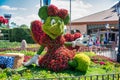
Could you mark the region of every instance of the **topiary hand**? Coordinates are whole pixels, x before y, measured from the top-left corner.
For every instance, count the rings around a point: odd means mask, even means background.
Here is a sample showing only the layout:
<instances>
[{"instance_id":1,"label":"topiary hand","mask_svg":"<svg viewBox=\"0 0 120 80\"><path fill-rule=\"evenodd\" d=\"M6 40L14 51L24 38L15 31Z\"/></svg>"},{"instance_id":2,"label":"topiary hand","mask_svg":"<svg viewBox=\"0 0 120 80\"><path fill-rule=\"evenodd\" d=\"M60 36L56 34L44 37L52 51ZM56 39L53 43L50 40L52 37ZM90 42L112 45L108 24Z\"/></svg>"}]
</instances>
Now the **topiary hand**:
<instances>
[{"instance_id":1,"label":"topiary hand","mask_svg":"<svg viewBox=\"0 0 120 80\"><path fill-rule=\"evenodd\" d=\"M72 47L79 46L87 46L87 41L89 40L88 36L83 36L83 35L79 38L78 38L74 41L72 41Z\"/></svg>"}]
</instances>

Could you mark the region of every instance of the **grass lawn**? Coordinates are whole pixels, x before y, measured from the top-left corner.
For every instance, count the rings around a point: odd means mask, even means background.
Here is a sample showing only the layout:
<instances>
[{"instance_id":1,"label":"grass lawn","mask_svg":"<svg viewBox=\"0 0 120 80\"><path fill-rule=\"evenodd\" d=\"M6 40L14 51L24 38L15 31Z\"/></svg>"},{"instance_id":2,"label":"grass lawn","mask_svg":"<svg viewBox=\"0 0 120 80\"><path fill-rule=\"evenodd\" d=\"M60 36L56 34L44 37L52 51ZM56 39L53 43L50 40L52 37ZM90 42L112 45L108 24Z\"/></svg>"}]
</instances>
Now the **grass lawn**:
<instances>
[{"instance_id":1,"label":"grass lawn","mask_svg":"<svg viewBox=\"0 0 120 80\"><path fill-rule=\"evenodd\" d=\"M92 60L88 70L86 71L88 72L83 72L70 68L70 69L58 72L54 72L49 70L38 67L35 65L34 64L28 67L25 67L23 66L17 69L7 69L9 68L5 69L0 69L0 79L5 80L8 78L12 78L14 80L25 79L41 79L46 78L44 79L51 78L55 78L66 77L81 76L86 75L84 76L97 75L106 74L115 73L119 73L120 71L120 64L118 63L116 63L112 62L112 63L106 60L103 59L105 58L101 59L99 59L106 62L106 64L105 65L101 65L98 63L94 63ZM25 53L25 55L33 56L35 52L24 51L20 53ZM94 54L89 54L89 52L83 52L86 54L90 57L95 56ZM45 52L41 53L44 54L45 54Z\"/></svg>"},{"instance_id":2,"label":"grass lawn","mask_svg":"<svg viewBox=\"0 0 120 80\"><path fill-rule=\"evenodd\" d=\"M1 41L0 39L0 48L15 48L20 46L20 43L16 42L11 42L3 40Z\"/></svg>"},{"instance_id":3,"label":"grass lawn","mask_svg":"<svg viewBox=\"0 0 120 80\"><path fill-rule=\"evenodd\" d=\"M21 44L20 42L11 42L4 40L0 40L0 48L20 48ZM27 48L32 48L39 47L39 45L37 44L27 44Z\"/></svg>"},{"instance_id":4,"label":"grass lawn","mask_svg":"<svg viewBox=\"0 0 120 80\"><path fill-rule=\"evenodd\" d=\"M98 65L97 66L99 67L89 67L88 71L87 72L83 72L72 69L66 70L59 72L54 72L46 69L40 68L34 65L27 67L22 67L15 70L9 69L0 70L1 74L0 73L0 78L3 79L10 77L11 78L14 80L21 79L19 78L30 79L34 79L32 78L36 79L51 78L68 77L79 76L85 75L87 76L101 74L116 73L120 72L120 68L116 68L106 71L108 70L104 69Z\"/></svg>"},{"instance_id":5,"label":"grass lawn","mask_svg":"<svg viewBox=\"0 0 120 80\"><path fill-rule=\"evenodd\" d=\"M86 71L88 72L83 72L70 68L70 69L58 72L54 72L49 70L38 67L34 65L28 66L30 67L25 67L23 66L17 69L7 69L9 68L4 69L0 69L0 80L5 80L9 78L12 78L12 80L26 79L30 79L47 78L45 79L49 78L53 78L66 77L81 76L86 75L84 76L95 75L106 74L115 73L119 73L120 71L120 64L115 62L112 62L108 59L104 57L100 56L100 57L95 55L94 53L88 52L83 52L91 58L91 63L88 70ZM1 42L0 40L0 48L15 48L20 47L20 43L15 42L11 43L12 42L3 41ZM0 54L9 53L22 53L28 56L32 56L37 52L29 51L23 50L25 51L8 51L0 52ZM39 45L35 44L28 44L28 47L39 47ZM105 62L105 64L103 65L100 64L100 62ZM41 54L44 55L46 52L45 51ZM96 61L97 58L97 62L93 62ZM91 57L96 56L93 58Z\"/></svg>"}]
</instances>

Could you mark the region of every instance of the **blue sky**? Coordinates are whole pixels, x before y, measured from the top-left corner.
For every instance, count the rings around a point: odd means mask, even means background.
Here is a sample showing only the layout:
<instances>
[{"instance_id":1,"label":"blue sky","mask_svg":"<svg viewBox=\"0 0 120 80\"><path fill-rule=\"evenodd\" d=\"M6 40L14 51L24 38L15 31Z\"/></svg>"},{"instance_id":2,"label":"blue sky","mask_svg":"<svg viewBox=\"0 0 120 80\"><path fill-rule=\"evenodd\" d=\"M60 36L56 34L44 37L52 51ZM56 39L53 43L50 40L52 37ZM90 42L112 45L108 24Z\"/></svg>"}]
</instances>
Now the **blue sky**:
<instances>
[{"instance_id":1,"label":"blue sky","mask_svg":"<svg viewBox=\"0 0 120 80\"><path fill-rule=\"evenodd\" d=\"M31 21L40 19L37 14L38 14L38 12L40 5L40 0L0 0L0 15L2 15L2 16L7 13L10 14L12 14L12 18L10 20L11 22L15 22L18 25L25 24L30 25ZM72 0L72 6L71 11L72 9L71 15L72 17L71 18L72 20L86 16L94 13L108 9L114 5L115 3L119 1L120 0ZM53 4L57 6L59 7L57 8L64 8L70 10L69 4L69 0L51 0L51 4Z\"/></svg>"}]
</instances>

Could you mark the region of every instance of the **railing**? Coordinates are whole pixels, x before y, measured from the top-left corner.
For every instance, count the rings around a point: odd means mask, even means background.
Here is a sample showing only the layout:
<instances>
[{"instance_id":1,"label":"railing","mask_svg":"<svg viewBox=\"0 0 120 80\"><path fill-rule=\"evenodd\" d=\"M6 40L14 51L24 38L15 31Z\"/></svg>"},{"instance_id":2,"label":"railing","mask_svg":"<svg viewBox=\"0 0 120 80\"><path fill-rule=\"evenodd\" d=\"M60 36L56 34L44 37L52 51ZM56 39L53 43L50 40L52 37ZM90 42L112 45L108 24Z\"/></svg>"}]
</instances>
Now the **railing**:
<instances>
[{"instance_id":1,"label":"railing","mask_svg":"<svg viewBox=\"0 0 120 80\"><path fill-rule=\"evenodd\" d=\"M51 78L41 78L37 79L34 77L30 79L21 78L20 80L120 80L120 73L116 73L118 74L111 74L97 75L83 76L75 76L65 77ZM12 80L12 78L8 78L11 80Z\"/></svg>"},{"instance_id":2,"label":"railing","mask_svg":"<svg viewBox=\"0 0 120 80\"><path fill-rule=\"evenodd\" d=\"M96 53L97 55L101 55L112 59L116 61L117 59L117 51L110 49L106 50L98 51Z\"/></svg>"},{"instance_id":3,"label":"railing","mask_svg":"<svg viewBox=\"0 0 120 80\"><path fill-rule=\"evenodd\" d=\"M90 52L89 51L95 52L97 55L101 55L112 59L116 61L117 57L117 51L113 48L112 47L112 46L108 48L104 47L83 47L79 48L78 52L82 52L86 51Z\"/></svg>"}]
</instances>

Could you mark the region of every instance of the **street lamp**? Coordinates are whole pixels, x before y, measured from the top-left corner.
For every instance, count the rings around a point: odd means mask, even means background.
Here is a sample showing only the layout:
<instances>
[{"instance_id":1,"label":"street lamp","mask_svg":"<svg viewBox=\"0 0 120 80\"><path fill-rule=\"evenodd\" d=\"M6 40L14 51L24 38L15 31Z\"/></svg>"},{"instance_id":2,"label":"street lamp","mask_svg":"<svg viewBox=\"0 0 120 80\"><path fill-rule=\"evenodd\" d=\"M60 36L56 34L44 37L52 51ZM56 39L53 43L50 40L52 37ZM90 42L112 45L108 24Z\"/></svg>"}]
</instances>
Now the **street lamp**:
<instances>
[{"instance_id":1,"label":"street lamp","mask_svg":"<svg viewBox=\"0 0 120 80\"><path fill-rule=\"evenodd\" d=\"M70 34L71 32L71 0L70 1Z\"/></svg>"},{"instance_id":2,"label":"street lamp","mask_svg":"<svg viewBox=\"0 0 120 80\"><path fill-rule=\"evenodd\" d=\"M118 15L119 20L118 23L119 27L118 25L119 35L119 42L118 45L119 43L118 47L118 51L117 58L117 62L119 62L120 64L120 0L116 5L116 11Z\"/></svg>"}]
</instances>

